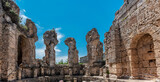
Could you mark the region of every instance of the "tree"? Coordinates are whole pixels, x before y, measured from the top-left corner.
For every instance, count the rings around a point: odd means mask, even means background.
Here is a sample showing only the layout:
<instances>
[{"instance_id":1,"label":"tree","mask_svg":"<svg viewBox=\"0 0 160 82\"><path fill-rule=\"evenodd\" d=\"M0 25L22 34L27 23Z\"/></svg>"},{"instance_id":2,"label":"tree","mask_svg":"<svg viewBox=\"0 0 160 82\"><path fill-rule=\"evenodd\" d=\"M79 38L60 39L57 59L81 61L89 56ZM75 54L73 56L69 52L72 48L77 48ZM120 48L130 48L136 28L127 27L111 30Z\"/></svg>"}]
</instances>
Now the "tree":
<instances>
[{"instance_id":1,"label":"tree","mask_svg":"<svg viewBox=\"0 0 160 82\"><path fill-rule=\"evenodd\" d=\"M62 59L57 63L59 64L63 64L63 59Z\"/></svg>"}]
</instances>

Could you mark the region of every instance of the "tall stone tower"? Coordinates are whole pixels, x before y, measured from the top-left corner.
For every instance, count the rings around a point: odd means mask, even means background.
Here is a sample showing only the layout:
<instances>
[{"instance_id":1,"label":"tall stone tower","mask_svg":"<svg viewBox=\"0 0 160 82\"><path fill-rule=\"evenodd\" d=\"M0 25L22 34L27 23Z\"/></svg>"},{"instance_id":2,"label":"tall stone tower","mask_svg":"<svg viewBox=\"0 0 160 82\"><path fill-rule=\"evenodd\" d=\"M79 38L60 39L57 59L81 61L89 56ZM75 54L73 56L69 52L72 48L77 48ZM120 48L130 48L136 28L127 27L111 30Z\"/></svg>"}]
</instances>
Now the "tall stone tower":
<instances>
[{"instance_id":1,"label":"tall stone tower","mask_svg":"<svg viewBox=\"0 0 160 82\"><path fill-rule=\"evenodd\" d=\"M78 64L78 50L76 48L76 42L74 38L68 38L64 41L65 43L69 48L68 53L68 60L69 66L72 66Z\"/></svg>"},{"instance_id":2,"label":"tall stone tower","mask_svg":"<svg viewBox=\"0 0 160 82\"><path fill-rule=\"evenodd\" d=\"M53 30L47 31L45 32L43 36L45 45L46 45L45 55L45 59L47 60L45 60L47 64L51 67L54 67L55 65L55 52L54 47L58 44L57 35L57 34L54 29Z\"/></svg>"}]
</instances>

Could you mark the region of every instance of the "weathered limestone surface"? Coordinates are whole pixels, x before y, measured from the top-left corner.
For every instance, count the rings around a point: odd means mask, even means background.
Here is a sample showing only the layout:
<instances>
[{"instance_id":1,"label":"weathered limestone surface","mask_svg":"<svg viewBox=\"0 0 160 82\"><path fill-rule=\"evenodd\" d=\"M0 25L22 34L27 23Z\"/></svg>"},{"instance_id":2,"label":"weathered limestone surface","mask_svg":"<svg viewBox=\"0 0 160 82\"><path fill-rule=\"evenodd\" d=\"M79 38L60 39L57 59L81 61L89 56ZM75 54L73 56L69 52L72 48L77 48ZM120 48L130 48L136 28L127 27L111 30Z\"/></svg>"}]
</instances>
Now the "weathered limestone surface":
<instances>
[{"instance_id":1,"label":"weathered limestone surface","mask_svg":"<svg viewBox=\"0 0 160 82\"><path fill-rule=\"evenodd\" d=\"M76 42L74 38L68 38L64 41L65 43L69 48L68 53L68 60L69 66L73 66L78 64L79 60L78 58L79 58L78 54L78 50L76 48Z\"/></svg>"},{"instance_id":2,"label":"weathered limestone surface","mask_svg":"<svg viewBox=\"0 0 160 82\"><path fill-rule=\"evenodd\" d=\"M74 38L67 38L64 43L69 47L68 54L68 59L69 65L55 65L55 52L54 47L58 44L57 35L54 29L50 31L44 32L44 42L46 46L45 56L43 60L35 59L35 43L38 39L37 34L37 29L34 23L28 18L25 25L20 25L19 14L19 7L11 0L0 0L0 62L0 81L10 81L19 80L16 82L31 81L29 82L40 81L47 82L51 81L55 82L60 80L73 81L108 81L106 82L114 81L118 81L122 82L121 78L141 79L155 79L159 82L160 81L156 78L160 78L160 25L160 0L125 0L123 5L115 14L115 18L109 32L105 33L105 37L104 41L106 58L106 65L104 65L103 54L103 44L99 40L100 36L95 28L88 32L86 36L88 55L87 53L88 62L87 66L86 64L78 65L78 51L76 48L76 42ZM110 79L106 79L107 76ZM114 78L120 78L115 80ZM83 76L86 74L88 76Z\"/></svg>"},{"instance_id":3,"label":"weathered limestone surface","mask_svg":"<svg viewBox=\"0 0 160 82\"><path fill-rule=\"evenodd\" d=\"M44 36L44 42L46 46L45 54L46 53L45 55L47 56L45 56L46 60L46 62L50 67L54 67L55 65L55 52L54 47L58 44L57 35L57 34L54 29L50 31L46 31L43 36Z\"/></svg>"},{"instance_id":4,"label":"weathered limestone surface","mask_svg":"<svg viewBox=\"0 0 160 82\"><path fill-rule=\"evenodd\" d=\"M106 62L106 67L108 63L110 73L110 77L126 78L145 79L149 79L158 78L160 77L160 73L159 69L160 69L159 63L160 57L159 59L160 41L159 43L160 38L157 36L160 36L160 28L159 30L160 24L160 0L124 0L124 3L122 7L117 11L115 15L116 15L112 25L109 31L105 35L105 41L104 39L105 47L105 54L107 55Z\"/></svg>"},{"instance_id":5,"label":"weathered limestone surface","mask_svg":"<svg viewBox=\"0 0 160 82\"><path fill-rule=\"evenodd\" d=\"M87 70L86 75L99 75L100 73L100 69L103 65L103 46L102 42L99 41L100 36L99 35L96 29L94 27L92 30L88 32L86 36L87 46L87 51L88 55L87 53L88 61Z\"/></svg>"},{"instance_id":6,"label":"weathered limestone surface","mask_svg":"<svg viewBox=\"0 0 160 82\"><path fill-rule=\"evenodd\" d=\"M87 33L86 38L87 43L87 47L88 55L87 53L88 59L88 65L92 66L94 64L92 63L98 62L103 60L103 46L102 42L99 41L100 36L99 35L96 29L94 27L92 30Z\"/></svg>"},{"instance_id":7,"label":"weathered limestone surface","mask_svg":"<svg viewBox=\"0 0 160 82\"><path fill-rule=\"evenodd\" d=\"M24 78L28 76L29 74L24 73L25 70L32 71L30 70L36 63L35 56L35 42L38 40L37 33L36 29L37 30L35 26L27 26L29 27L25 28L29 30L24 30L24 28L18 24L19 20L17 20L19 13L19 7L11 0L6 0L8 1L2 0L0 0L0 56L1 54L0 61L0 80L4 81L9 80L7 81L15 80L22 77L22 74ZM27 19L26 24L29 25L32 23L32 25L34 25L34 23L30 20L30 22L29 23ZM30 36L29 33L30 32L33 31L34 33L35 34L31 37L27 37ZM22 70L21 68L23 67L24 69ZM31 73L33 72L29 72L27 73ZM12 10L13 12L10 11ZM29 67L30 69L28 69ZM12 13L9 13L10 12Z\"/></svg>"}]
</instances>

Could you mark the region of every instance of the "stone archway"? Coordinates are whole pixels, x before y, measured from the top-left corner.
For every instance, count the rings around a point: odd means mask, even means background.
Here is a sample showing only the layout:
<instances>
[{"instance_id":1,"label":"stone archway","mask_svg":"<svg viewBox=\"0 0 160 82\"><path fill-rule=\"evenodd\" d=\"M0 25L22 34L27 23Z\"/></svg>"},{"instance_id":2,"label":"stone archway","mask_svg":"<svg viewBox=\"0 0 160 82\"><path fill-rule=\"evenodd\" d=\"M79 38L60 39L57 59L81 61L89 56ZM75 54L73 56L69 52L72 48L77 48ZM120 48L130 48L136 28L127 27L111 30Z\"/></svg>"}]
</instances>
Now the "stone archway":
<instances>
[{"instance_id":1,"label":"stone archway","mask_svg":"<svg viewBox=\"0 0 160 82\"><path fill-rule=\"evenodd\" d=\"M152 79L156 77L157 77L157 72L156 61L154 49L153 39L151 35L149 34L143 34L145 35L141 35L137 38L133 40L137 40L136 42L131 45L132 49L132 53L131 57L132 63L131 61L132 67L132 76L137 79ZM133 47L134 46L136 47Z\"/></svg>"},{"instance_id":2,"label":"stone archway","mask_svg":"<svg viewBox=\"0 0 160 82\"><path fill-rule=\"evenodd\" d=\"M30 60L30 51L31 53L30 49L31 50L30 46L29 41L28 39L21 35L20 37L19 35L18 42L18 50L17 63L18 67L20 64L26 64L27 65L28 64L29 66Z\"/></svg>"}]
</instances>

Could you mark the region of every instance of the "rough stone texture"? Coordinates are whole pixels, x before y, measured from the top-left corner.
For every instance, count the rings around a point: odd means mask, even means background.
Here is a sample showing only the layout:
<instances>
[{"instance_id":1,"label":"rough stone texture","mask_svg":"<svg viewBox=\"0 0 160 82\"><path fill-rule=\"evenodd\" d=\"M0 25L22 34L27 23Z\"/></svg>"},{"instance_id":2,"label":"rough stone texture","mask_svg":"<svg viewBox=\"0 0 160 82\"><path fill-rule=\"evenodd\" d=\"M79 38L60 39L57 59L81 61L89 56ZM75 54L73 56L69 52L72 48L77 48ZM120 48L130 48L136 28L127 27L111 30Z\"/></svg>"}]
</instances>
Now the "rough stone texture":
<instances>
[{"instance_id":1,"label":"rough stone texture","mask_svg":"<svg viewBox=\"0 0 160 82\"><path fill-rule=\"evenodd\" d=\"M46 54L45 53L46 62L50 67L54 67L55 65L55 52L54 47L58 44L57 35L56 31L54 29L50 31L46 31L43 36L45 45L46 45L46 49L45 52Z\"/></svg>"},{"instance_id":2,"label":"rough stone texture","mask_svg":"<svg viewBox=\"0 0 160 82\"><path fill-rule=\"evenodd\" d=\"M110 78L114 77L115 78L126 78L145 79L149 79L160 78L160 74L159 69L160 68L159 63L159 57L160 51L159 53L160 46L159 48L160 43L159 40L160 40L159 36L160 28L159 30L160 24L160 7L159 9L160 4L160 0L124 0L124 3L122 7L117 11L115 15L116 15L112 25L109 31L105 35L105 41L104 39L105 47L105 54L107 55L106 60L106 67L108 63L110 74Z\"/></svg>"},{"instance_id":3,"label":"rough stone texture","mask_svg":"<svg viewBox=\"0 0 160 82\"><path fill-rule=\"evenodd\" d=\"M74 38L68 38L64 41L65 43L69 48L68 53L68 62L69 66L73 66L78 64L79 60L78 58L79 58L78 54L78 50L76 48L76 42Z\"/></svg>"},{"instance_id":4,"label":"rough stone texture","mask_svg":"<svg viewBox=\"0 0 160 82\"><path fill-rule=\"evenodd\" d=\"M92 30L88 32L86 36L87 45L87 49L88 55L87 53L88 61L88 65L92 66L94 64L92 63L98 62L103 60L103 46L102 42L99 41L100 36L99 35L96 29L94 27Z\"/></svg>"},{"instance_id":5,"label":"rough stone texture","mask_svg":"<svg viewBox=\"0 0 160 82\"><path fill-rule=\"evenodd\" d=\"M101 74L100 73L100 68L104 65L100 63L104 62L103 61L103 46L102 42L99 41L100 36L99 35L96 29L94 27L92 30L88 32L86 36L87 46L87 51L88 55L87 53L88 61L87 70L86 75L94 75L92 76L97 75Z\"/></svg>"},{"instance_id":6,"label":"rough stone texture","mask_svg":"<svg viewBox=\"0 0 160 82\"><path fill-rule=\"evenodd\" d=\"M160 78L160 37L159 39L160 31L160 0L124 0L124 4L115 14L115 19L109 31L105 35L104 44L105 46L106 66L103 59L105 57L103 54L103 44L99 40L100 36L95 28L88 32L86 36L88 55L87 53L88 63L86 64L78 65L78 52L76 48L76 41L72 38L68 38L65 42L69 49L68 57L69 61L69 65L55 65L55 52L54 47L58 44L57 35L54 29L50 31L44 32L44 42L46 45L46 51L45 56L43 60L35 59L35 43L38 39L37 34L37 29L34 23L28 18L25 24L27 28L25 28L19 24L19 8L12 0L4 1L0 0L0 62L0 81L5 81L26 82L55 82L60 80L69 81L80 81L113 82L130 82L141 81L139 80L124 80L124 78L139 79L156 79L152 82L159 82L158 78ZM9 6L5 5L7 1L10 5ZM11 13L10 9L15 10ZM83 76L86 74L88 76Z\"/></svg>"},{"instance_id":7,"label":"rough stone texture","mask_svg":"<svg viewBox=\"0 0 160 82\"><path fill-rule=\"evenodd\" d=\"M37 40L38 39L36 33L36 27L32 27L32 26L29 27L34 29L29 29L29 30L25 32L28 33L28 31L34 31L35 35L32 37L28 37L28 35L21 31L17 25L12 20L12 18L15 18L7 14L7 12L4 8L4 3L2 3L2 0L0 0L0 56L1 54L0 61L0 80L6 80L10 81L11 80L15 80L19 78L21 78L21 72L20 74L21 70L23 74L24 77L27 77L27 74L24 73L25 68L27 68L28 66L29 68L33 67L36 62L35 59L35 44L34 44ZM19 9L17 5L11 0L8 0L9 3L11 8L13 9L16 14L19 14ZM21 67L23 67L24 69L22 70ZM30 22L26 23L29 24L30 24ZM33 72L28 72L28 73L32 73ZM35 38L37 39L33 38L34 37L37 37ZM30 69L28 70L30 71ZM33 22L32 23L33 25Z\"/></svg>"},{"instance_id":8,"label":"rough stone texture","mask_svg":"<svg viewBox=\"0 0 160 82\"><path fill-rule=\"evenodd\" d=\"M86 56L80 58L80 63L88 63L88 57Z\"/></svg>"}]
</instances>

